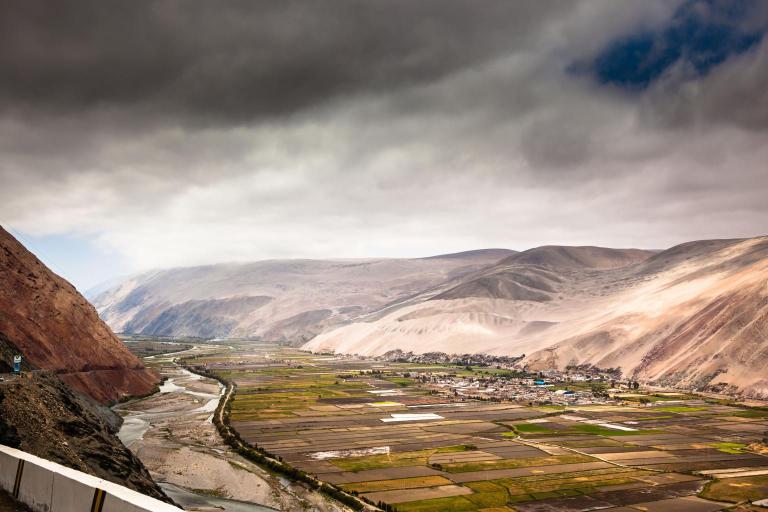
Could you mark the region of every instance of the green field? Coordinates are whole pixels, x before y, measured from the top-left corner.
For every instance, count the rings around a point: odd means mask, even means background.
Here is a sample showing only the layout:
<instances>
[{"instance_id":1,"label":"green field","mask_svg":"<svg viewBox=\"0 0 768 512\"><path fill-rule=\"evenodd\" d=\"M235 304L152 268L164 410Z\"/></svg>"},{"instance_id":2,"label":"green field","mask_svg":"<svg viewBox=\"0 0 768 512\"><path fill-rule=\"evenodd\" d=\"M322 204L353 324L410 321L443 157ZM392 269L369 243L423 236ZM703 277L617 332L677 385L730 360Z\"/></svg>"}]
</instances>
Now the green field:
<instances>
[{"instance_id":1,"label":"green field","mask_svg":"<svg viewBox=\"0 0 768 512\"><path fill-rule=\"evenodd\" d=\"M768 498L768 475L759 476L716 480L707 484L701 494L702 497L718 501L732 502L735 503L746 501L753 501Z\"/></svg>"},{"instance_id":2,"label":"green field","mask_svg":"<svg viewBox=\"0 0 768 512\"><path fill-rule=\"evenodd\" d=\"M589 500L588 496L600 493L600 499L620 495L622 489L662 489L666 475L685 483L711 459L715 468L757 463L749 446L762 438L760 428L740 430L733 425L762 421L768 414L764 409L748 409L720 402L697 399L693 395L669 396L639 393L640 397L659 404L641 405L631 401L573 406L541 404L531 407L526 400L478 400L460 396L459 392L433 384L449 374L470 379L513 377L519 372L488 367L396 363L358 358L320 356L272 344L239 344L232 354L217 352L197 358L196 364L216 363L210 368L238 385L231 407L231 420L245 441L305 472L365 498L391 500L399 512L483 511L488 512L512 511L515 504L548 503L557 510L558 499ZM765 492L765 478L713 481L703 490L703 498L736 502ZM590 385L558 383L557 388L590 390ZM605 427L599 424L628 425L637 430L624 430ZM482 480L484 471L498 471L491 480ZM646 456L656 467L643 469ZM688 496L701 487L691 484ZM402 419L397 414L424 418ZM625 506L617 497L614 508ZM618 494L602 492L619 489Z\"/></svg>"},{"instance_id":3,"label":"green field","mask_svg":"<svg viewBox=\"0 0 768 512\"><path fill-rule=\"evenodd\" d=\"M553 429L539 423L520 423L511 425L514 431L504 434L506 437L513 437L517 435L536 434L559 436L573 434L590 434L609 437L614 436L639 435L647 435L660 433L662 430L652 429L640 429L628 431L609 428L598 425L586 424L577 424L564 428L557 428Z\"/></svg>"},{"instance_id":4,"label":"green field","mask_svg":"<svg viewBox=\"0 0 768 512\"><path fill-rule=\"evenodd\" d=\"M443 470L452 473L492 470L497 469L507 469L527 467L535 467L559 464L565 464L587 462L595 460L587 456L576 454L566 455L543 457L512 459L505 459L497 461L459 463L447 464L442 465Z\"/></svg>"}]
</instances>

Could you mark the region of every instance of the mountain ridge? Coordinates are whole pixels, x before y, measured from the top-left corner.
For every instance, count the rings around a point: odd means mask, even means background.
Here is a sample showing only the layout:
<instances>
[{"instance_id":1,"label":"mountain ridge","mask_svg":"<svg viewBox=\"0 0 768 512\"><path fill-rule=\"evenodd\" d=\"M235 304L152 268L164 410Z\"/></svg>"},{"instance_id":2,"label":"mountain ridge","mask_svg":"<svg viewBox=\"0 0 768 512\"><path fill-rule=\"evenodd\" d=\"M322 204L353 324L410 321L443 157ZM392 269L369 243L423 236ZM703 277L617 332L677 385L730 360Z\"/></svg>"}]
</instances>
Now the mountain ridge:
<instances>
[{"instance_id":1,"label":"mountain ridge","mask_svg":"<svg viewBox=\"0 0 768 512\"><path fill-rule=\"evenodd\" d=\"M564 270L584 269L588 268L599 269L620 268L651 257L656 251L631 248L611 248L592 246L578 246L546 245L529 249L509 256L499 262L500 265L509 264L529 264L556 268Z\"/></svg>"},{"instance_id":2,"label":"mountain ridge","mask_svg":"<svg viewBox=\"0 0 768 512\"><path fill-rule=\"evenodd\" d=\"M489 249L422 258L329 260L291 259L176 268L150 272L130 279L92 300L103 318L115 331L157 335L219 337L233 336L305 341L324 330L342 324L385 305L404 300L432 286L482 268L514 252L509 250Z\"/></svg>"},{"instance_id":3,"label":"mountain ridge","mask_svg":"<svg viewBox=\"0 0 768 512\"><path fill-rule=\"evenodd\" d=\"M146 369L139 359L133 356L100 318L92 305L68 282L51 271L9 233L0 226L0 353L8 366L12 354L19 353L24 357L26 368L45 370L58 374L59 378L76 389L103 403L112 402L127 396L142 395L151 391L160 379L156 372Z\"/></svg>"},{"instance_id":4,"label":"mountain ridge","mask_svg":"<svg viewBox=\"0 0 768 512\"><path fill-rule=\"evenodd\" d=\"M141 462L116 436L123 419L105 405L133 396L147 394L157 389L159 375L142 364L99 318L95 310L71 284L51 271L9 233L0 226L0 372L10 372L14 355L22 355L23 378L0 378L0 443L17 448L77 470L117 483L161 500L170 501Z\"/></svg>"}]
</instances>

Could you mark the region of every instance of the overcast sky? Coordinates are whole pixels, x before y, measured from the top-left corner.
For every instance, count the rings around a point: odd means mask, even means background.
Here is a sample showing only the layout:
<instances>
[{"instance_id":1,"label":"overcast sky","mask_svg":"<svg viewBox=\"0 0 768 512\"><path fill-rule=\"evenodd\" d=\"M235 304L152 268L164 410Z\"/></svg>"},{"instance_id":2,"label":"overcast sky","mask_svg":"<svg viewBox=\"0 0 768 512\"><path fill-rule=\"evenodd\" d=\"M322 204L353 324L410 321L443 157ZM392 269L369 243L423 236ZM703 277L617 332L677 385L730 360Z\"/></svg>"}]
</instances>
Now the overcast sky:
<instances>
[{"instance_id":1,"label":"overcast sky","mask_svg":"<svg viewBox=\"0 0 768 512\"><path fill-rule=\"evenodd\" d=\"M151 268L265 258L419 256L487 247L527 248L547 244L659 248L694 239L753 236L768 233L768 37L768 1L467 0L394 0L218 1L0 0L0 221L82 290L110 277Z\"/></svg>"}]
</instances>

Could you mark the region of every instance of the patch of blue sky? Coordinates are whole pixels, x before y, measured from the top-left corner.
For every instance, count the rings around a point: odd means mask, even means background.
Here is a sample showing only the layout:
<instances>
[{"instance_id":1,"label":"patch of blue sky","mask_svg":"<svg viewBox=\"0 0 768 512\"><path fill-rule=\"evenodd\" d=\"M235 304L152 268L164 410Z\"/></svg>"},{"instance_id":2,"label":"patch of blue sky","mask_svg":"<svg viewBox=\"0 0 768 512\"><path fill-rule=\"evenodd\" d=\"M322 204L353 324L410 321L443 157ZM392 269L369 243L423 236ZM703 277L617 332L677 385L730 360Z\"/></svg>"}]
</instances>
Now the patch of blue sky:
<instances>
[{"instance_id":1,"label":"patch of blue sky","mask_svg":"<svg viewBox=\"0 0 768 512\"><path fill-rule=\"evenodd\" d=\"M599 83L642 90L660 77L671 67L680 62L684 63L689 71L700 77L732 56L744 53L758 44L766 33L766 27L760 30L753 27L747 28L755 1L725 2L714 0L689 0L680 6L666 26L655 31L644 31L628 35L613 42L595 57L591 62L574 64L568 71L580 74L591 73Z\"/></svg>"},{"instance_id":2,"label":"patch of blue sky","mask_svg":"<svg viewBox=\"0 0 768 512\"><path fill-rule=\"evenodd\" d=\"M69 281L80 291L84 293L93 287L120 276L130 273L125 261L122 257L102 248L93 237L65 234L43 235L34 235L12 228L8 230L47 266L53 271Z\"/></svg>"}]
</instances>

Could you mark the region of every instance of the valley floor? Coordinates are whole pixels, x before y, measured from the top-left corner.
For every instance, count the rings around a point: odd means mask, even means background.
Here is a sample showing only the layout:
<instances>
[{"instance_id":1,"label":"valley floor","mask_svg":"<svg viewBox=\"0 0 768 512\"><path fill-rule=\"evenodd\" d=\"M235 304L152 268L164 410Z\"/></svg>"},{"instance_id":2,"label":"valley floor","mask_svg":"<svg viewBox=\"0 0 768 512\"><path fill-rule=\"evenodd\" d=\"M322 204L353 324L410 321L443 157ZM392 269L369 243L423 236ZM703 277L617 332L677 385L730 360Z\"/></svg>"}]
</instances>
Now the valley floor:
<instances>
[{"instance_id":1,"label":"valley floor","mask_svg":"<svg viewBox=\"0 0 768 512\"><path fill-rule=\"evenodd\" d=\"M350 357L321 356L266 343L243 343L226 352L198 356L187 364L199 365L237 384L230 420L243 439L303 471L348 492L358 494L374 503L384 502L402 512L478 511L573 512L602 509L618 512L712 512L722 510L760 510L751 503L768 497L768 461L759 442L768 428L768 409L748 409L735 403L719 403L677 393L625 393L607 403L559 406L471 399L439 386L448 374L472 382L492 374L503 379L505 370L444 365L394 363Z\"/></svg>"},{"instance_id":2,"label":"valley floor","mask_svg":"<svg viewBox=\"0 0 768 512\"><path fill-rule=\"evenodd\" d=\"M232 452L222 441L210 420L218 401L221 388L218 382L192 374L176 365L172 357L199 354L227 348L198 346L190 350L163 356L149 357L145 361L159 370L168 379L161 387L160 392L147 398L120 405L114 409L126 419L119 435L125 444L139 457L165 492L187 510L223 510L227 512L258 512L272 510L340 511L344 509L320 495L278 478Z\"/></svg>"}]
</instances>

